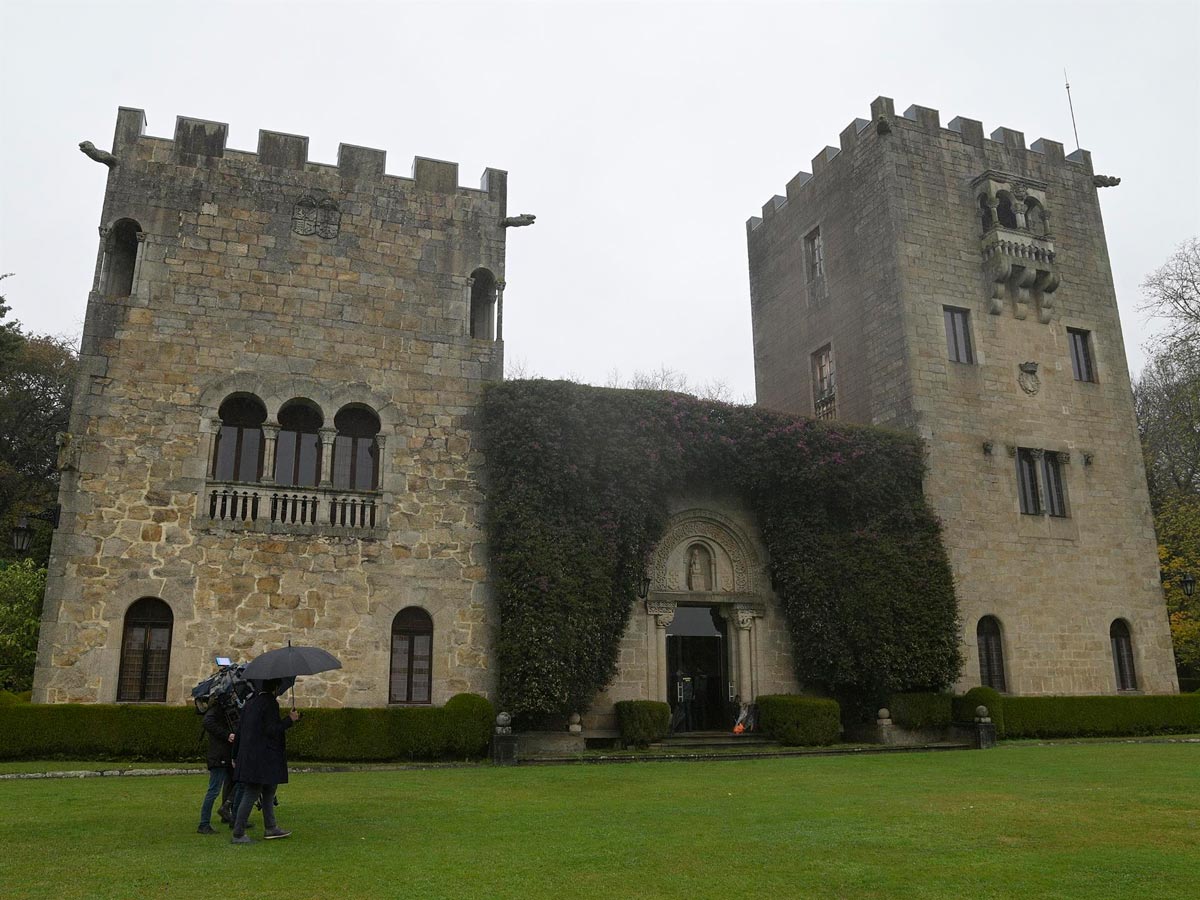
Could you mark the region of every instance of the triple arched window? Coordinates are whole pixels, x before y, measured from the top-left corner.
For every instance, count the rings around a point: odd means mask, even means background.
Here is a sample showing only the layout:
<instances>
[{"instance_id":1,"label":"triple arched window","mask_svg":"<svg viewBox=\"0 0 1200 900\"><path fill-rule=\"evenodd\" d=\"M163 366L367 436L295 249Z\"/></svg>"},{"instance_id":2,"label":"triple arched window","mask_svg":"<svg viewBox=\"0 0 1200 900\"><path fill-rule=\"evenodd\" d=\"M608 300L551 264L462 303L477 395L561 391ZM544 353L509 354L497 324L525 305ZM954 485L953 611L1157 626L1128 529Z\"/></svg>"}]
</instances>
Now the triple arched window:
<instances>
[{"instance_id":1,"label":"triple arched window","mask_svg":"<svg viewBox=\"0 0 1200 900\"><path fill-rule=\"evenodd\" d=\"M173 615L169 606L160 599L147 597L137 600L126 612L123 631L117 697L117 702L138 702L151 701L162 702L166 700L173 622Z\"/></svg>"},{"instance_id":2,"label":"triple arched window","mask_svg":"<svg viewBox=\"0 0 1200 900\"><path fill-rule=\"evenodd\" d=\"M380 469L379 437L382 425L376 412L364 404L347 404L334 415L334 429L325 429L325 415L317 403L305 398L290 399L279 408L277 423L270 423L266 404L250 393L230 394L219 407L210 471L213 481L255 483L268 479L278 486L312 488L324 485L345 491L373 491L379 487Z\"/></svg>"},{"instance_id":3,"label":"triple arched window","mask_svg":"<svg viewBox=\"0 0 1200 900\"><path fill-rule=\"evenodd\" d=\"M392 623L389 703L427 704L431 702L433 622L428 613L418 607L407 607L396 615Z\"/></svg>"}]
</instances>

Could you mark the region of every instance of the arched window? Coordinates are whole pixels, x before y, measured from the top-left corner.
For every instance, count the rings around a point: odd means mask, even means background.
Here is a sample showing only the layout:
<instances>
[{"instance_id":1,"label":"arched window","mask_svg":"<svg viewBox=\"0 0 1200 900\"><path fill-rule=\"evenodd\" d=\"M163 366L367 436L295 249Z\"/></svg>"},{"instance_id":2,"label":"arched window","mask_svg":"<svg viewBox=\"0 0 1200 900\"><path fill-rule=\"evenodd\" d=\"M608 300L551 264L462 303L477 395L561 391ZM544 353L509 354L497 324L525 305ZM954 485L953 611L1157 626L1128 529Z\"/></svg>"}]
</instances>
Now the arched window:
<instances>
[{"instance_id":1,"label":"arched window","mask_svg":"<svg viewBox=\"0 0 1200 900\"><path fill-rule=\"evenodd\" d=\"M106 271L104 292L107 296L118 298L129 296L132 292L139 243L138 238L141 228L137 222L131 219L121 219L113 225L109 234L106 250Z\"/></svg>"},{"instance_id":2,"label":"arched window","mask_svg":"<svg viewBox=\"0 0 1200 900\"><path fill-rule=\"evenodd\" d=\"M1003 693L1007 692L1000 624L996 617L988 615L981 618L977 626L977 639L980 667L981 684Z\"/></svg>"},{"instance_id":3,"label":"arched window","mask_svg":"<svg viewBox=\"0 0 1200 900\"><path fill-rule=\"evenodd\" d=\"M286 486L313 487L320 483L321 447L319 431L323 424L323 417L319 409L308 401L294 400L284 405L279 414L280 429L276 443L275 483Z\"/></svg>"},{"instance_id":4,"label":"arched window","mask_svg":"<svg viewBox=\"0 0 1200 900\"><path fill-rule=\"evenodd\" d=\"M981 223L981 232L985 235L993 226L991 207L989 205L989 198L986 194L982 194L979 198L980 215Z\"/></svg>"},{"instance_id":5,"label":"arched window","mask_svg":"<svg viewBox=\"0 0 1200 900\"><path fill-rule=\"evenodd\" d=\"M478 268L472 274L470 321L470 336L479 339L493 340L495 336L496 282L494 275L487 268Z\"/></svg>"},{"instance_id":6,"label":"arched window","mask_svg":"<svg viewBox=\"0 0 1200 900\"><path fill-rule=\"evenodd\" d=\"M1035 236L1044 236L1047 231L1045 212L1041 204L1035 198L1027 198L1025 203L1026 211L1025 217L1028 230Z\"/></svg>"},{"instance_id":7,"label":"arched window","mask_svg":"<svg viewBox=\"0 0 1200 900\"><path fill-rule=\"evenodd\" d=\"M334 422L337 432L333 446L332 469L332 481L335 488L341 490L374 490L378 483L378 450L376 438L380 430L380 421L372 411L364 407L351 406L343 408L335 417Z\"/></svg>"},{"instance_id":8,"label":"arched window","mask_svg":"<svg viewBox=\"0 0 1200 900\"><path fill-rule=\"evenodd\" d=\"M400 611L393 620L392 633L389 703L431 703L433 625L430 616L425 611L415 607L409 607Z\"/></svg>"},{"instance_id":9,"label":"arched window","mask_svg":"<svg viewBox=\"0 0 1200 900\"><path fill-rule=\"evenodd\" d=\"M246 395L233 395L223 402L218 413L221 425L216 437L213 459L213 479L220 481L254 482L260 480L263 469L263 455L264 445L262 425L266 418L266 409L257 397Z\"/></svg>"},{"instance_id":10,"label":"arched window","mask_svg":"<svg viewBox=\"0 0 1200 900\"><path fill-rule=\"evenodd\" d=\"M1132 691L1137 690L1137 684L1130 630L1126 621L1118 619L1113 621L1110 627L1110 639L1115 669L1117 687L1118 691Z\"/></svg>"},{"instance_id":11,"label":"arched window","mask_svg":"<svg viewBox=\"0 0 1200 900\"><path fill-rule=\"evenodd\" d=\"M1013 229L1017 228L1016 214L1014 209L1012 196L1006 192L1000 192L998 195L998 203L997 214L1000 226L1007 228Z\"/></svg>"},{"instance_id":12,"label":"arched window","mask_svg":"<svg viewBox=\"0 0 1200 900\"><path fill-rule=\"evenodd\" d=\"M146 597L135 602L126 613L123 633L117 696L117 702L166 701L173 620L173 615L168 605L160 599Z\"/></svg>"}]
</instances>

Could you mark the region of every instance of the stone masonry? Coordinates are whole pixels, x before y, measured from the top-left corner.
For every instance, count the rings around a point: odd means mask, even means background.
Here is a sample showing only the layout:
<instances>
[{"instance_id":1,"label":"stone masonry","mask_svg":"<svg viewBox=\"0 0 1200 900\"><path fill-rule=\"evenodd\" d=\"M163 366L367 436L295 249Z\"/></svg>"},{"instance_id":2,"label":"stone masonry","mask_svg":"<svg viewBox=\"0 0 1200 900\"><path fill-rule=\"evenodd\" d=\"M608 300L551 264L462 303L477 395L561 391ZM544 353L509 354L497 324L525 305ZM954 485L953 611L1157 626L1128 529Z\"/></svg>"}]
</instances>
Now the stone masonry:
<instances>
[{"instance_id":1,"label":"stone masonry","mask_svg":"<svg viewBox=\"0 0 1200 900\"><path fill-rule=\"evenodd\" d=\"M823 407L838 419L917 431L928 443L927 495L941 519L956 579L966 657L959 690L981 683L976 627L984 615L999 619L1008 690L1021 694L1112 693L1118 689L1109 629L1115 619L1129 625L1139 691L1175 692L1177 684L1122 337L1091 156L1081 149L1065 157L1062 144L1042 138L1027 148L1022 133L1001 127L986 138L981 123L958 117L942 128L937 110L914 106L898 118L888 97L872 103L871 120L857 119L841 133L840 147L828 147L747 225L758 403L792 413L811 414ZM1066 515L1023 514L1018 493L1018 453L1052 454L1062 473ZM973 356L969 363L949 360L945 306L965 314ZM1069 329L1085 336L1094 370L1092 381L1074 377ZM815 359L828 346L834 372L823 380Z\"/></svg>"},{"instance_id":2,"label":"stone masonry","mask_svg":"<svg viewBox=\"0 0 1200 900\"><path fill-rule=\"evenodd\" d=\"M344 661L344 669L300 680L296 698L306 704L366 706L387 703L392 621L400 609L417 606L433 619L432 702L442 703L457 691L492 691L490 652L495 624L481 523L480 452L473 422L482 386L502 375L499 313L504 279L506 172L488 168L479 189L459 187L457 164L417 157L411 179L386 175L384 151L342 144L336 166L308 161L306 137L262 131L256 154L227 148L224 124L180 117L173 141L145 135L142 110L120 109L104 203L95 283L89 297L79 381L63 451L62 522L54 541L34 693L35 702L114 702L125 612L141 597L165 600L173 616L166 702L182 702L219 654L245 660L290 640L326 647ZM266 467L258 483L217 483L212 448L222 401L239 395L256 397L266 410ZM281 406L298 399L322 417L323 482L306 490L273 485L271 459ZM376 489L334 492L328 479L335 415L343 408L364 408L379 419ZM472 274L482 268L491 295L472 338Z\"/></svg>"}]
</instances>

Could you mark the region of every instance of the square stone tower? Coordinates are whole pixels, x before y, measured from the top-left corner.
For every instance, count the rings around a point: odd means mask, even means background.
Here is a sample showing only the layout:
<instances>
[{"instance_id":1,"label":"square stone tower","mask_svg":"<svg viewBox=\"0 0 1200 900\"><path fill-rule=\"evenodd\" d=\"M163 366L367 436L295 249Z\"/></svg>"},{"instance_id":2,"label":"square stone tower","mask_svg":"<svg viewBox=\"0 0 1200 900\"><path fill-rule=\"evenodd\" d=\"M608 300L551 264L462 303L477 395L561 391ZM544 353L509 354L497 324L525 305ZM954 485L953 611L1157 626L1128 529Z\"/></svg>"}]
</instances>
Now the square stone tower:
<instances>
[{"instance_id":1,"label":"square stone tower","mask_svg":"<svg viewBox=\"0 0 1200 900\"><path fill-rule=\"evenodd\" d=\"M417 157L410 179L385 174L385 152L342 143L335 166L308 161L307 137L261 131L256 154L229 149L224 124L180 117L172 140L146 136L142 110L121 108L111 154L88 152L109 167L95 280L88 302L78 387L60 459L62 522L54 540L34 692L36 702L182 701L219 655L244 660L285 643L317 644L337 654L345 668L303 682L299 700L326 705L443 702L455 692L492 690L489 661L494 615L487 588L478 479L481 457L472 421L485 383L502 377L501 311L505 256L506 172L487 168L479 189L459 187L457 164Z\"/></svg>"},{"instance_id":2,"label":"square stone tower","mask_svg":"<svg viewBox=\"0 0 1200 900\"><path fill-rule=\"evenodd\" d=\"M758 403L776 410L916 431L928 442L927 495L940 516L957 583L966 660L958 689L984 683L1015 694L1175 692L1177 683L1131 390L1097 191L1112 180L1094 174L1087 150L1064 155L1062 144L1041 138L1027 148L1022 133L1001 127L986 138L980 122L956 117L943 129L936 110L914 106L897 118L891 99L880 97L871 106L871 120L857 119L841 133L840 147L826 147L747 226Z\"/></svg>"}]
</instances>

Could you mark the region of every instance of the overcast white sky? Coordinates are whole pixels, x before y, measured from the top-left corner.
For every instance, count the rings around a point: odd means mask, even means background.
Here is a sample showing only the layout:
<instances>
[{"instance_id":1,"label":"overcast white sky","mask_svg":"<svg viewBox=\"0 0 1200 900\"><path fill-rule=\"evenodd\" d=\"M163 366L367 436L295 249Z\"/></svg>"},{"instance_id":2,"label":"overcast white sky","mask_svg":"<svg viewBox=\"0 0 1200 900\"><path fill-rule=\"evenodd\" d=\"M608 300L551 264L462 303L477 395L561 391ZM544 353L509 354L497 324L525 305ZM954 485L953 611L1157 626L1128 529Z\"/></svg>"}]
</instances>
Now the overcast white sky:
<instances>
[{"instance_id":1,"label":"overcast white sky","mask_svg":"<svg viewBox=\"0 0 1200 900\"><path fill-rule=\"evenodd\" d=\"M604 383L611 373L670 367L698 382L722 380L739 396L754 398L744 222L809 161L880 94L895 98L898 113L914 103L940 109L943 125L957 115L983 120L986 133L1002 125L1075 148L1062 74L1069 71L1081 145L1092 151L1097 171L1124 179L1101 197L1131 369L1138 372L1152 328L1138 311L1140 281L1184 239L1200 233L1200 2L995 2L592 3L204 2L70 2L0 0L0 271L16 273L2 284L15 317L33 332L79 333L96 253L105 170L77 151L84 138L109 149L118 104L146 109L149 134L171 137L176 114L229 122L229 147L254 150L259 127L310 136L310 160L335 163L339 141L386 149L389 172L408 176L414 154L458 161L462 183L474 186L485 165L509 170L509 213L535 212L537 225L509 232L505 321L506 357L532 373Z\"/></svg>"}]
</instances>

